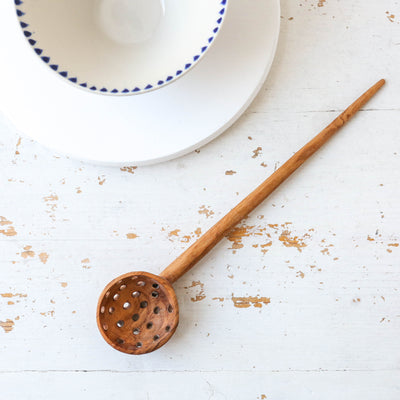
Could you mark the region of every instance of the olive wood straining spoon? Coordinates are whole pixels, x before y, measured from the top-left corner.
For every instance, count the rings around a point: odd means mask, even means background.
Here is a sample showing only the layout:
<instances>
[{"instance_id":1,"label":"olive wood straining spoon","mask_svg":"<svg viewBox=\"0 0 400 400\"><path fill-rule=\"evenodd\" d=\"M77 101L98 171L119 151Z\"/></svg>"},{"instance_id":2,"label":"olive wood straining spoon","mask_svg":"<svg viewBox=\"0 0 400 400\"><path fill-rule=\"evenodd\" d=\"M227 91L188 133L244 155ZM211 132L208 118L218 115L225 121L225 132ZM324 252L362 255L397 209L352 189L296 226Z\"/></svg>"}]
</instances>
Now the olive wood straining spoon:
<instances>
[{"instance_id":1,"label":"olive wood straining spoon","mask_svg":"<svg viewBox=\"0 0 400 400\"><path fill-rule=\"evenodd\" d=\"M142 354L151 352L159 348L167 342L176 330L179 320L179 312L177 299L172 284L190 269L218 243L229 231L252 211L344 125L384 84L386 80L380 80L357 100L320 133L296 153L292 157L202 236L162 272L160 276L145 272L131 272L117 278L106 286L99 299L97 310L97 321L98 327L104 339L113 347L122 352L132 354Z\"/></svg>"}]
</instances>

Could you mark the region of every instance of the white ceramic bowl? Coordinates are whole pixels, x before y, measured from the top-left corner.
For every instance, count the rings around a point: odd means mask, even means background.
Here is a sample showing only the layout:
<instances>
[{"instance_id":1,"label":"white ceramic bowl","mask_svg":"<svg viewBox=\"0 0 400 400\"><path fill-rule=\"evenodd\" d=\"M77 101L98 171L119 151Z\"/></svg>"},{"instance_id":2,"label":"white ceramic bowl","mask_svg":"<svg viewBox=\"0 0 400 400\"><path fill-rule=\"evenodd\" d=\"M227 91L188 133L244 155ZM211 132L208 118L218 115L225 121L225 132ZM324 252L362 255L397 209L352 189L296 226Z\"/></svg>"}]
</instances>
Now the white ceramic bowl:
<instances>
[{"instance_id":1,"label":"white ceramic bowl","mask_svg":"<svg viewBox=\"0 0 400 400\"><path fill-rule=\"evenodd\" d=\"M116 95L137 94L153 90L172 82L190 70L205 54L217 36L223 22L228 0L14 0L17 14L23 33L37 55L55 72L73 84L93 92Z\"/></svg>"}]
</instances>

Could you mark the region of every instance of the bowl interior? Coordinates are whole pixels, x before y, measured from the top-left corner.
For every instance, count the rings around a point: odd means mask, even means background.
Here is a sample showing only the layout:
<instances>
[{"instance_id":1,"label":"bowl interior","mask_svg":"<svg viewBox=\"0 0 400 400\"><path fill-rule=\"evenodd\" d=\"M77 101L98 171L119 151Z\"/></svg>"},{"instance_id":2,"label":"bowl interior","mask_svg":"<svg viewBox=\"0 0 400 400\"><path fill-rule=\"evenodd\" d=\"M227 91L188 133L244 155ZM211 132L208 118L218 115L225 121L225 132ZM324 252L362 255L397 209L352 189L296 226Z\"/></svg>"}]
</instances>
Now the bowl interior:
<instances>
[{"instance_id":1,"label":"bowl interior","mask_svg":"<svg viewBox=\"0 0 400 400\"><path fill-rule=\"evenodd\" d=\"M182 75L196 64L204 55L219 32L225 12L227 0L56 0L15 0L18 15L24 34L38 55L53 70L71 82L93 91L116 94L136 93L160 87Z\"/></svg>"}]
</instances>

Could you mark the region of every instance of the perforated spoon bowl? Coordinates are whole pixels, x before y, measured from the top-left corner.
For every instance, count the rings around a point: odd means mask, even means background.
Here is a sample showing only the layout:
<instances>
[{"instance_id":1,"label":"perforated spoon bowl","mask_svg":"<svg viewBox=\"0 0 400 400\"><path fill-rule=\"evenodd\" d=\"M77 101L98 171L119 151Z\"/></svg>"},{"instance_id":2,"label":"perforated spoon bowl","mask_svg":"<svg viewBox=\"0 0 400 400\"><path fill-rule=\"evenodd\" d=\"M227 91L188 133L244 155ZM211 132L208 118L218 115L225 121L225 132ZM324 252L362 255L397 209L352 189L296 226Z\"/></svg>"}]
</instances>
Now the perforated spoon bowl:
<instances>
[{"instance_id":1,"label":"perforated spoon bowl","mask_svg":"<svg viewBox=\"0 0 400 400\"><path fill-rule=\"evenodd\" d=\"M229 231L253 210L342 127L386 82L382 79L367 91L329 125L295 154L266 180L219 221L202 236L179 257L168 266L159 276L146 272L133 272L120 276L108 284L100 296L97 311L97 323L100 331L105 340L113 347L122 352L130 354L142 354L152 352L166 343L171 337L177 328L179 320L179 311L178 302L172 284L191 268L219 242Z\"/></svg>"}]
</instances>

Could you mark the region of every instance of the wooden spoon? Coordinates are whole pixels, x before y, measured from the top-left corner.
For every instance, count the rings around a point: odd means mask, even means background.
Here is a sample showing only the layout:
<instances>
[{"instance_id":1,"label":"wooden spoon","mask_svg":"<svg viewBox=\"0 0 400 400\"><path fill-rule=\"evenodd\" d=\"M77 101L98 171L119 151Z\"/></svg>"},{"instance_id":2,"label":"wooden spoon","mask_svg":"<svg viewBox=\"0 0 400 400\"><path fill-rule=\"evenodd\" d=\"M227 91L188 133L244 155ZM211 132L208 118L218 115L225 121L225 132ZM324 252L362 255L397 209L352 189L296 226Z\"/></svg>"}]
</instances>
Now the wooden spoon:
<instances>
[{"instance_id":1,"label":"wooden spoon","mask_svg":"<svg viewBox=\"0 0 400 400\"><path fill-rule=\"evenodd\" d=\"M97 311L97 322L99 330L106 341L113 347L122 352L132 354L142 354L152 352L166 343L176 330L179 320L179 312L177 299L172 284L190 269L216 245L229 231L261 203L270 194L340 129L384 84L386 80L380 80L357 100L320 133L296 153L264 182L219 221L164 270L159 276L146 272L132 272L118 277L106 286L99 299Z\"/></svg>"}]
</instances>

